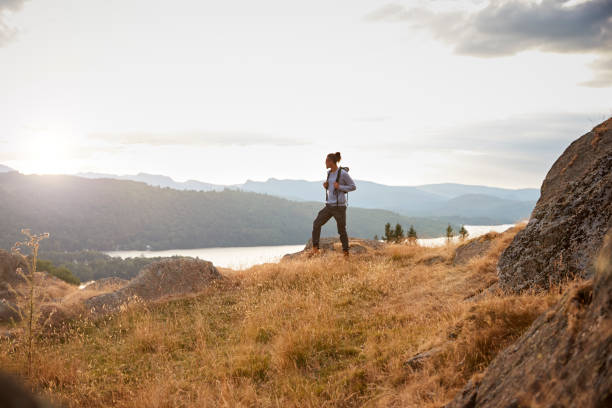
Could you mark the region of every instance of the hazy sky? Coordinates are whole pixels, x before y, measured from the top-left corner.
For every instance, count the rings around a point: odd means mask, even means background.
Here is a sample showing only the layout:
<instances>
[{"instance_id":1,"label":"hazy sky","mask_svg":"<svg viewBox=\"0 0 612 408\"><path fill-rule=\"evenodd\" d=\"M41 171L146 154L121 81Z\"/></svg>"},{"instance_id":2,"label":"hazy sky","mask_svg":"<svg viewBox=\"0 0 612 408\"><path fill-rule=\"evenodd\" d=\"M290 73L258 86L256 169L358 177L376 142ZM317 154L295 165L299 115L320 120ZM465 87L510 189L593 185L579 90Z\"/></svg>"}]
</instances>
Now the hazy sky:
<instances>
[{"instance_id":1,"label":"hazy sky","mask_svg":"<svg viewBox=\"0 0 612 408\"><path fill-rule=\"evenodd\" d=\"M122 174L144 172L224 184L272 178L323 179L325 154L341 150L354 178L398 185L450 182L516 187L539 187L550 165L572 141L612 114L612 0L471 1L281 0L236 1L176 0L0 0L0 162L26 173L72 173L90 171Z\"/></svg>"}]
</instances>

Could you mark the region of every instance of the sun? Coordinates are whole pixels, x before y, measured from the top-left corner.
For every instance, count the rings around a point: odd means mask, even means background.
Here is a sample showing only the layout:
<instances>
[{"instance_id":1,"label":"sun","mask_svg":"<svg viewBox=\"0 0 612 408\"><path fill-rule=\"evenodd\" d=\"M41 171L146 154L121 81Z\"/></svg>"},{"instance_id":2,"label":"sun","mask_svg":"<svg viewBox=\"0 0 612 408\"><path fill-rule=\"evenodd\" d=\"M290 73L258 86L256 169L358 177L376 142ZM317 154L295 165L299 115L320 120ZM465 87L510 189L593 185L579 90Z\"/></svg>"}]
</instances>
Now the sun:
<instances>
[{"instance_id":1,"label":"sun","mask_svg":"<svg viewBox=\"0 0 612 408\"><path fill-rule=\"evenodd\" d=\"M64 132L51 131L47 130L38 132L25 136L22 140L20 151L21 160L23 164L21 170L27 173L48 174L54 174L65 173L68 168L73 148L73 144L69 135Z\"/></svg>"}]
</instances>

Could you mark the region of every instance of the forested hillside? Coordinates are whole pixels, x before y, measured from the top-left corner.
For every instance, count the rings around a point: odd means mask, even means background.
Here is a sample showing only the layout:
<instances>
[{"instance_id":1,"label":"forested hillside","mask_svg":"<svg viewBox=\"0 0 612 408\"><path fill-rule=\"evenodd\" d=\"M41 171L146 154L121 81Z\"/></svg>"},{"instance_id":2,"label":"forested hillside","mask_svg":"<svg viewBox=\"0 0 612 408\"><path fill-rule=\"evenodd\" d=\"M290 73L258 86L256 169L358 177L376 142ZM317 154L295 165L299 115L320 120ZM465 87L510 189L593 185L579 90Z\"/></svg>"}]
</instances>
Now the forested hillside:
<instances>
[{"instance_id":1,"label":"forested hillside","mask_svg":"<svg viewBox=\"0 0 612 408\"><path fill-rule=\"evenodd\" d=\"M349 194L349 202L354 206L364 208L384 209L408 216L429 217L451 217L469 224L484 225L514 223L522 219L528 218L539 196L539 190L533 188L511 189L452 183L422 185L418 186L392 186L361 180L355 180L359 192ZM168 187L179 190L220 191L225 188L271 195L295 201L319 201L325 194L320 181L293 180L271 178L265 181L248 180L244 183L224 186L192 180L178 182L167 176L142 173L134 175L118 175L95 173L79 173L78 176L89 178L107 178L125 180L140 181L153 186Z\"/></svg>"},{"instance_id":2,"label":"forested hillside","mask_svg":"<svg viewBox=\"0 0 612 408\"><path fill-rule=\"evenodd\" d=\"M294 244L306 242L310 235L313 220L322 203L297 202L262 194L229 190L208 192L184 191L149 186L139 182L105 179L92 180L73 176L50 176L24 175L16 172L0 173L0 209L3 215L0 219L0 247L10 248L15 241L21 239L20 229L26 227L36 231L50 232L52 239L43 241L42 250L72 250L93 249L97 250L197 248L201 247ZM350 207L348 211L348 231L351 236L370 237L383 234L384 223L408 225L413 224L422 237L443 235L448 221L444 219L404 217L389 211ZM323 235L336 235L335 222L330 221L323 231Z\"/></svg>"}]
</instances>

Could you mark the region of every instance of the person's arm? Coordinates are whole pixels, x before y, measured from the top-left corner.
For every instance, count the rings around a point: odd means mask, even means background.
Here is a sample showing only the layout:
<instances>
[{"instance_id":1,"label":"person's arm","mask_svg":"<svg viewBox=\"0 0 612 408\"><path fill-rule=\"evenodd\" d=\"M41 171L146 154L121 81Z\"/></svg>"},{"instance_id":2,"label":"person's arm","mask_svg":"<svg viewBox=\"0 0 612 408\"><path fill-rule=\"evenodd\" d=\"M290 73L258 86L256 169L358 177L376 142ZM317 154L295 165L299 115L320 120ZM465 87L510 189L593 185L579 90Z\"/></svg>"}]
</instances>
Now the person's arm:
<instances>
[{"instance_id":1,"label":"person's arm","mask_svg":"<svg viewBox=\"0 0 612 408\"><path fill-rule=\"evenodd\" d=\"M339 190L346 193L352 191L356 190L356 186L353 180L349 174L345 171L341 173L339 188Z\"/></svg>"}]
</instances>

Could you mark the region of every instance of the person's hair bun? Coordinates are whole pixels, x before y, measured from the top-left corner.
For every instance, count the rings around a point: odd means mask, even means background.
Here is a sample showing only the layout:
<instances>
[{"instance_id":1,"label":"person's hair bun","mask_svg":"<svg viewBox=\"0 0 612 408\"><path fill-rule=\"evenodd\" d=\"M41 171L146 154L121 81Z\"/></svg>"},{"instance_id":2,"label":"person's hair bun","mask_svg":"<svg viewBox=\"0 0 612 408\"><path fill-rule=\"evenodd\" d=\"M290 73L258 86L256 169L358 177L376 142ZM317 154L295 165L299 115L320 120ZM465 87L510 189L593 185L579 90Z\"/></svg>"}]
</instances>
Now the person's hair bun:
<instances>
[{"instance_id":1,"label":"person's hair bun","mask_svg":"<svg viewBox=\"0 0 612 408\"><path fill-rule=\"evenodd\" d=\"M341 156L340 152L335 152L337 153L329 153L327 156L327 158L337 163L341 160Z\"/></svg>"}]
</instances>

